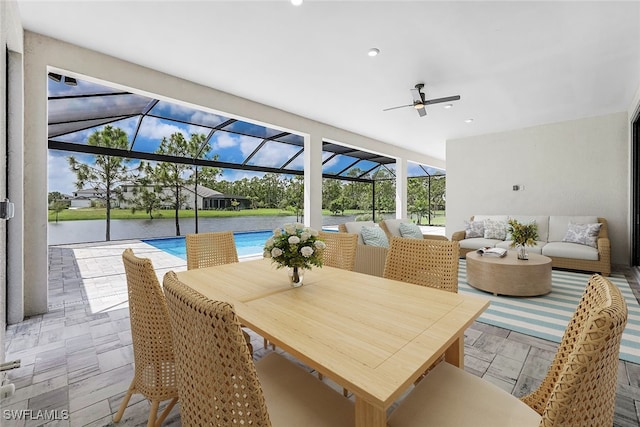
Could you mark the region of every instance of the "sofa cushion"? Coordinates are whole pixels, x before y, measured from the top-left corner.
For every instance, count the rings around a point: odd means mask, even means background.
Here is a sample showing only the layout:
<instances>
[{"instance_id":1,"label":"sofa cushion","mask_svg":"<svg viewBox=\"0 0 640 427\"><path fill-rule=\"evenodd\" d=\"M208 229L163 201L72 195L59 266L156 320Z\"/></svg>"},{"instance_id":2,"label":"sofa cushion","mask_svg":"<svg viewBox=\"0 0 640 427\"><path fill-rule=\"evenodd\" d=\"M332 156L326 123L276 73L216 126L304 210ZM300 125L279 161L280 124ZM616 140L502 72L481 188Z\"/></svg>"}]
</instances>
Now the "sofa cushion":
<instances>
[{"instance_id":1,"label":"sofa cushion","mask_svg":"<svg viewBox=\"0 0 640 427\"><path fill-rule=\"evenodd\" d=\"M395 236L402 237L400 230L400 224L410 222L409 219L386 219L385 218L384 223L386 225L389 232L392 236Z\"/></svg>"},{"instance_id":2,"label":"sofa cushion","mask_svg":"<svg viewBox=\"0 0 640 427\"><path fill-rule=\"evenodd\" d=\"M364 226L361 230L362 237L365 245L378 246L388 248L389 244L387 237L384 231L378 226Z\"/></svg>"},{"instance_id":3,"label":"sofa cushion","mask_svg":"<svg viewBox=\"0 0 640 427\"><path fill-rule=\"evenodd\" d=\"M491 239L504 240L506 236L507 230L507 223L504 221L488 219L484 221L484 238Z\"/></svg>"},{"instance_id":4,"label":"sofa cushion","mask_svg":"<svg viewBox=\"0 0 640 427\"><path fill-rule=\"evenodd\" d=\"M422 231L416 224L409 222L404 222L399 224L399 230L402 237L406 238L423 239Z\"/></svg>"},{"instance_id":5,"label":"sofa cushion","mask_svg":"<svg viewBox=\"0 0 640 427\"><path fill-rule=\"evenodd\" d=\"M474 238L484 238L484 221L465 221L465 239Z\"/></svg>"},{"instance_id":6,"label":"sofa cushion","mask_svg":"<svg viewBox=\"0 0 640 427\"><path fill-rule=\"evenodd\" d=\"M598 261L599 257L597 249L589 246L575 243L561 242L548 242L542 249L542 255L553 257L578 259L583 260Z\"/></svg>"},{"instance_id":7,"label":"sofa cushion","mask_svg":"<svg viewBox=\"0 0 640 427\"><path fill-rule=\"evenodd\" d=\"M562 241L587 245L593 247L597 247L597 240L601 225L600 223L586 224L578 224L570 223L566 234Z\"/></svg>"},{"instance_id":8,"label":"sofa cushion","mask_svg":"<svg viewBox=\"0 0 640 427\"><path fill-rule=\"evenodd\" d=\"M569 223L580 224L584 224L597 223L598 221L596 216L549 216L549 235L548 242L562 242L567 231Z\"/></svg>"},{"instance_id":9,"label":"sofa cushion","mask_svg":"<svg viewBox=\"0 0 640 427\"><path fill-rule=\"evenodd\" d=\"M364 244L364 241L362 237L361 232L362 227L366 226L371 227L377 225L372 221L355 221L351 222L346 222L345 225L348 233L353 233L358 235L358 244Z\"/></svg>"}]
</instances>

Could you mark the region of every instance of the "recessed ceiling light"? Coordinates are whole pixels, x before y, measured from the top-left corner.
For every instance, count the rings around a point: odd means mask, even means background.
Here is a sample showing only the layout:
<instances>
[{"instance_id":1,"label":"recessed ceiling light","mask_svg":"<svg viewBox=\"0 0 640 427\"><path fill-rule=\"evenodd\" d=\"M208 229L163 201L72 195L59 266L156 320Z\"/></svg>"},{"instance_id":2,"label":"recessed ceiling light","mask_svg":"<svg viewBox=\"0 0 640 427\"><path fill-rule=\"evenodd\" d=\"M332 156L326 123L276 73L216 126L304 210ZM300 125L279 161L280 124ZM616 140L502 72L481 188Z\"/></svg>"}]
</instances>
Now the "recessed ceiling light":
<instances>
[{"instance_id":1,"label":"recessed ceiling light","mask_svg":"<svg viewBox=\"0 0 640 427\"><path fill-rule=\"evenodd\" d=\"M291 4L295 6L300 6L303 2L303 0L291 0Z\"/></svg>"},{"instance_id":2,"label":"recessed ceiling light","mask_svg":"<svg viewBox=\"0 0 640 427\"><path fill-rule=\"evenodd\" d=\"M471 123L475 120L471 118L467 119L466 118L465 123Z\"/></svg>"},{"instance_id":3,"label":"recessed ceiling light","mask_svg":"<svg viewBox=\"0 0 640 427\"><path fill-rule=\"evenodd\" d=\"M368 56L372 57L377 56L380 52L381 51L377 48L371 48L368 52Z\"/></svg>"},{"instance_id":4,"label":"recessed ceiling light","mask_svg":"<svg viewBox=\"0 0 640 427\"><path fill-rule=\"evenodd\" d=\"M442 108L449 109L453 107L453 104L447 104Z\"/></svg>"}]
</instances>

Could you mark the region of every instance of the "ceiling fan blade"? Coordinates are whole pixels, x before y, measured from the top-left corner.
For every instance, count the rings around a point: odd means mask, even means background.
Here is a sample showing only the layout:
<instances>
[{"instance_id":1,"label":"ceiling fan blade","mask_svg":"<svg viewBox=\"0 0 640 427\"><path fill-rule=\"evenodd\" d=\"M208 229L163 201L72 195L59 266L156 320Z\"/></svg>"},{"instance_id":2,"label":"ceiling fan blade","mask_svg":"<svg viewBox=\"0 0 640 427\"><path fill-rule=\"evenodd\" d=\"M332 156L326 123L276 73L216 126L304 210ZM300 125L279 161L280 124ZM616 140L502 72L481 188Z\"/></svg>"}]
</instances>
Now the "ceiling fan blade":
<instances>
[{"instance_id":1,"label":"ceiling fan blade","mask_svg":"<svg viewBox=\"0 0 640 427\"><path fill-rule=\"evenodd\" d=\"M387 111L402 108L408 107L412 107L414 105L412 104L407 104L409 105L405 105L393 107L385 109L381 110L383 111Z\"/></svg>"},{"instance_id":2,"label":"ceiling fan blade","mask_svg":"<svg viewBox=\"0 0 640 427\"><path fill-rule=\"evenodd\" d=\"M454 96L447 97L434 99L429 100L425 100L424 104L427 105L439 103L454 101L459 100L462 98L458 95Z\"/></svg>"},{"instance_id":3,"label":"ceiling fan blade","mask_svg":"<svg viewBox=\"0 0 640 427\"><path fill-rule=\"evenodd\" d=\"M420 108L416 109L420 117L423 117L427 115L426 108L422 107L424 108Z\"/></svg>"}]
</instances>

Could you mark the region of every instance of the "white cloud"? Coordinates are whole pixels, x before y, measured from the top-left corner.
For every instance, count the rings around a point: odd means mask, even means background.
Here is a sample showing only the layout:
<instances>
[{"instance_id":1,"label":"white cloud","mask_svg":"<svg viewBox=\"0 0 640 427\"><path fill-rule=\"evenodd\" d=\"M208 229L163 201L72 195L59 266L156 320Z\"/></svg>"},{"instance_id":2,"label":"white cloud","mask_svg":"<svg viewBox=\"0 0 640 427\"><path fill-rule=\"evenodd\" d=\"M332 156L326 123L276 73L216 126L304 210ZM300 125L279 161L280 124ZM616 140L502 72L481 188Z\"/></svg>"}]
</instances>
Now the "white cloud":
<instances>
[{"instance_id":1,"label":"white cloud","mask_svg":"<svg viewBox=\"0 0 640 427\"><path fill-rule=\"evenodd\" d=\"M232 147L238 145L238 138L232 134L225 132L219 134L215 136L215 141L212 145L213 148L218 149L222 149Z\"/></svg>"},{"instance_id":2,"label":"white cloud","mask_svg":"<svg viewBox=\"0 0 640 427\"><path fill-rule=\"evenodd\" d=\"M67 155L62 155L58 153L52 155L53 151L49 151L48 158L48 192L57 191L61 193L71 195L76 189L75 184L76 176L70 169L67 160Z\"/></svg>"},{"instance_id":3,"label":"white cloud","mask_svg":"<svg viewBox=\"0 0 640 427\"><path fill-rule=\"evenodd\" d=\"M234 148L239 149L242 154L242 157L245 158L251 154L260 143L262 141L253 137L242 135L237 135L226 132L223 132L214 134L215 141L212 142L212 150L215 151L223 150L229 148Z\"/></svg>"},{"instance_id":4,"label":"white cloud","mask_svg":"<svg viewBox=\"0 0 640 427\"><path fill-rule=\"evenodd\" d=\"M252 163L269 167L280 167L295 154L299 151L298 147L282 144L267 144L261 148L252 159Z\"/></svg>"},{"instance_id":5,"label":"white cloud","mask_svg":"<svg viewBox=\"0 0 640 427\"><path fill-rule=\"evenodd\" d=\"M183 129L177 126L166 123L156 118L147 117L144 121L144 126L141 127L140 132L140 136L141 136L157 140L160 140L164 137L168 137L172 134L178 132L183 134L187 139L188 137L187 132Z\"/></svg>"},{"instance_id":6,"label":"white cloud","mask_svg":"<svg viewBox=\"0 0 640 427\"><path fill-rule=\"evenodd\" d=\"M197 110L195 110L191 116L191 121L195 123L201 123L210 126L214 127L222 123L225 119L224 117Z\"/></svg>"}]
</instances>

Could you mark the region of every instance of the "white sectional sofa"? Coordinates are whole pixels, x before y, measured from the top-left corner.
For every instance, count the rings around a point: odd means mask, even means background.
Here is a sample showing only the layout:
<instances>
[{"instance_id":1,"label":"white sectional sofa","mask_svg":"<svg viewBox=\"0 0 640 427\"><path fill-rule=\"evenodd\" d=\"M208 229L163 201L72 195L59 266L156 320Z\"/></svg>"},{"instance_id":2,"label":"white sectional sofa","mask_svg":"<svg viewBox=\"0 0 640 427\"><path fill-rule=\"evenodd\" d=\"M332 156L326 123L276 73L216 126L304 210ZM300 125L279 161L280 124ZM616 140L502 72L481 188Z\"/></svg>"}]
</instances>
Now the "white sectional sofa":
<instances>
[{"instance_id":1,"label":"white sectional sofa","mask_svg":"<svg viewBox=\"0 0 640 427\"><path fill-rule=\"evenodd\" d=\"M463 257L468 252L487 246L511 249L511 242L506 235L503 239L496 238L495 224L504 222L506 228L508 219L514 219L521 223L528 223L535 221L538 226L539 238L534 247L528 247L528 252L541 254L552 258L552 267L595 272L608 276L611 271L610 250L607 223L604 218L592 216L552 216L500 215L474 215L467 224L467 229L453 233L452 240L459 241L460 245L460 256ZM594 237L594 246L575 242L575 237L567 234L571 224L572 230L576 228L576 224L580 225L601 223L597 237ZM487 224L490 231L481 237L469 237L477 234L480 223Z\"/></svg>"}]
</instances>

